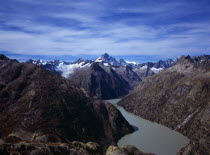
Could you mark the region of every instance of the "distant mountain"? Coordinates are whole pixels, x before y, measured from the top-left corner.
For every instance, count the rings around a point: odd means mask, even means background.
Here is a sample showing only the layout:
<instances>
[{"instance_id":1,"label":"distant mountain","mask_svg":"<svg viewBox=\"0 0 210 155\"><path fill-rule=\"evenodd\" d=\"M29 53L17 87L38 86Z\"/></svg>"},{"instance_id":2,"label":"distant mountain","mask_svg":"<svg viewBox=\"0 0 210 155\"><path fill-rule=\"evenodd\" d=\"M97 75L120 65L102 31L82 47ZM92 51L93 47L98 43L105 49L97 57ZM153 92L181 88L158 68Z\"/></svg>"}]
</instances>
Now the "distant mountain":
<instances>
[{"instance_id":1,"label":"distant mountain","mask_svg":"<svg viewBox=\"0 0 210 155\"><path fill-rule=\"evenodd\" d=\"M124 118L120 112L112 104L105 104L98 100L94 100L84 93L84 91L76 86L69 80L58 75L52 73L34 64L20 63L18 61L9 59L3 55L0 55L0 125L0 153L5 146L6 150L11 146L8 143L12 143L11 145L15 145L15 143L23 142L20 149L27 150L29 145L32 150L40 143L40 148L45 143L46 145L56 143L67 143L74 146L82 147L80 143L74 145L69 143L70 142L74 141L87 142L91 141L99 143L105 148L112 143L115 144L123 136L133 131L133 129ZM30 143L25 149L24 142ZM36 146L31 146L32 142ZM51 149L57 146L53 145Z\"/></svg>"},{"instance_id":2,"label":"distant mountain","mask_svg":"<svg viewBox=\"0 0 210 155\"><path fill-rule=\"evenodd\" d=\"M32 63L40 66L55 73L64 76L62 77L70 78L74 83L83 88L90 94L97 97L104 99L108 99L108 97L113 98L123 96L127 94L131 90L138 85L141 80L145 77L153 75L163 70L172 66L175 61L171 60L162 61L162 60L156 63L152 63L150 62L142 64L138 64L133 62L129 62L122 59L117 60L106 53L94 60L84 60L81 58L74 62L61 62L58 60L50 61L46 62L41 60L30 60L26 63ZM93 68L97 63L100 68L100 70ZM98 81L93 81L93 74L96 80ZM116 90L117 87L120 90ZM96 73L93 72L96 71Z\"/></svg>"},{"instance_id":3,"label":"distant mountain","mask_svg":"<svg viewBox=\"0 0 210 155\"><path fill-rule=\"evenodd\" d=\"M159 62L154 63L150 62L141 64L139 64L135 62L131 62L123 60L124 59L117 60L106 53L94 60L84 60L81 58L74 62L67 62L63 61L61 62L58 60L51 61L35 60L29 59L31 60L25 61L28 63L32 63L40 66L55 73L60 74L65 77L68 78L72 73L73 75L74 71L84 67L89 66L93 63L96 62L100 62L105 66L112 66L113 68L129 66L132 67L133 71L137 73L140 77L141 78L143 78L147 76L150 76L172 66L176 61L171 59L169 59L165 61L160 60Z\"/></svg>"},{"instance_id":4,"label":"distant mountain","mask_svg":"<svg viewBox=\"0 0 210 155\"><path fill-rule=\"evenodd\" d=\"M100 57L95 60L95 62L100 62L107 63L113 66L120 66L121 65L119 61L118 61L114 58L110 56L106 53L100 56Z\"/></svg>"},{"instance_id":5,"label":"distant mountain","mask_svg":"<svg viewBox=\"0 0 210 155\"><path fill-rule=\"evenodd\" d=\"M181 154L198 154L200 155L209 154L210 150L209 143L210 145L210 75L210 55L205 55L197 57L183 56L171 67L165 70L158 74L143 79L143 81L129 94L119 103L122 106L128 111L140 116L146 119L162 124L180 132L190 138L191 141L190 144L181 150ZM163 64L168 65L161 62L156 65L160 66ZM155 65L152 64L151 67Z\"/></svg>"},{"instance_id":6,"label":"distant mountain","mask_svg":"<svg viewBox=\"0 0 210 155\"><path fill-rule=\"evenodd\" d=\"M92 62L91 60L87 60L79 59L78 60L74 62L70 62L62 61L62 62L58 60L50 61L45 61L38 59L40 60L35 60L29 59L31 60L26 61L26 63L31 63L39 66L43 68L53 72L54 73L61 75L64 77L68 78L72 73L74 73L75 70L82 68L91 64Z\"/></svg>"},{"instance_id":7,"label":"distant mountain","mask_svg":"<svg viewBox=\"0 0 210 155\"><path fill-rule=\"evenodd\" d=\"M161 60L155 63L150 62L141 64L138 64L133 67L133 71L135 71L139 76L139 77L143 79L144 78L148 76L151 76L164 70L165 69L166 69L172 66L176 63L176 60L168 59L169 60L164 60L166 61Z\"/></svg>"}]
</instances>

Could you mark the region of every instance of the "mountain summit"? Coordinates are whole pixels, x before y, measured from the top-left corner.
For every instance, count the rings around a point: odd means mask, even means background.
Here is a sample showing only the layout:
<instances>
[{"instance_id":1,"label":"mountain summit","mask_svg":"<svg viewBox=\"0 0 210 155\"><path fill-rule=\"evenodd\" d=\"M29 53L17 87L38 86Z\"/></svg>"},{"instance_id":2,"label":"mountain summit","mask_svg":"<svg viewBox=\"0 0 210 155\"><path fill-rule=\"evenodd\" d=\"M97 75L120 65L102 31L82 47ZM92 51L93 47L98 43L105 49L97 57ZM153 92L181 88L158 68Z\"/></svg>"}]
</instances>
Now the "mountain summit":
<instances>
[{"instance_id":1,"label":"mountain summit","mask_svg":"<svg viewBox=\"0 0 210 155\"><path fill-rule=\"evenodd\" d=\"M106 53L100 56L100 57L95 60L95 62L99 62L108 63L112 65L113 66L120 66L120 64L117 60Z\"/></svg>"}]
</instances>

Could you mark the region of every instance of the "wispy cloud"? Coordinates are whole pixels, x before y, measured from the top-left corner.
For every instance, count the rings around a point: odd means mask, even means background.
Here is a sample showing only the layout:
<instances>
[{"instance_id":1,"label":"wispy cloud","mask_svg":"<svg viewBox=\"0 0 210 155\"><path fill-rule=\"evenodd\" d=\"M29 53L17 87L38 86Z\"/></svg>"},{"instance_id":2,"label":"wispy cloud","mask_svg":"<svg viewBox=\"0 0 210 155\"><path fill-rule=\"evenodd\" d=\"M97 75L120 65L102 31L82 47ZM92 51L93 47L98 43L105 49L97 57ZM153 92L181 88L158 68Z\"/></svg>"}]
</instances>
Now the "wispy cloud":
<instances>
[{"instance_id":1,"label":"wispy cloud","mask_svg":"<svg viewBox=\"0 0 210 155\"><path fill-rule=\"evenodd\" d=\"M39 0L35 1L29 0L9 0L2 3L0 7L0 50L16 54L39 55L72 55L87 54L98 55L105 52L108 52L113 55L158 55L162 56L173 57L184 54L196 55L201 54L210 53L210 27L210 7L207 0L198 2L194 1L189 2L187 1L165 2L161 1L137 1L133 0L129 1L121 0L112 1L108 0L74 1L60 0L62 1L48 0Z\"/></svg>"}]
</instances>

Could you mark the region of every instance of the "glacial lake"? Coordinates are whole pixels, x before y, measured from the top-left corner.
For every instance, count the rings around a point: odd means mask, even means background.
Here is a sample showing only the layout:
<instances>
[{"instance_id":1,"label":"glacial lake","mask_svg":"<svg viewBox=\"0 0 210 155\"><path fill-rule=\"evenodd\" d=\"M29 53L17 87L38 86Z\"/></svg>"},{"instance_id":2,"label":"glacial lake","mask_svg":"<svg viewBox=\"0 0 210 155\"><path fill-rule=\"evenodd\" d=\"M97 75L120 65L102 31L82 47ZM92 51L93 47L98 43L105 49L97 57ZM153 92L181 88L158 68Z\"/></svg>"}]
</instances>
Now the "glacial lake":
<instances>
[{"instance_id":1,"label":"glacial lake","mask_svg":"<svg viewBox=\"0 0 210 155\"><path fill-rule=\"evenodd\" d=\"M154 153L158 155L176 155L176 153L180 152L178 151L189 143L189 139L178 132L170 129L162 125L143 119L140 117L124 110L121 106L117 105L118 104L116 103L120 101L120 99L114 99L110 100L106 100L116 106L118 110L120 110L122 114L129 123L133 126L138 127L137 131L136 131L121 138L118 142L118 146L120 147L126 145L133 145L143 152L148 153Z\"/></svg>"}]
</instances>

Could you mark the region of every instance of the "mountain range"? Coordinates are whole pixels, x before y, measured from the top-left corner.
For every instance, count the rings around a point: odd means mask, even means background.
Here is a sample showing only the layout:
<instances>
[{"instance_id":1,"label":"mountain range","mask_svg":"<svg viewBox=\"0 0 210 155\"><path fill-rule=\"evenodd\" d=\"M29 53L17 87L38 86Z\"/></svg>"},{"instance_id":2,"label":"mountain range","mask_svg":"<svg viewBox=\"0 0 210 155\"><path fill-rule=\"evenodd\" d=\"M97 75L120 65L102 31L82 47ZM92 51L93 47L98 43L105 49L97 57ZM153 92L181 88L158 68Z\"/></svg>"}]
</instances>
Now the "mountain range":
<instances>
[{"instance_id":1,"label":"mountain range","mask_svg":"<svg viewBox=\"0 0 210 155\"><path fill-rule=\"evenodd\" d=\"M94 97L104 99L108 99L120 97L125 95L129 93L132 89L136 87L143 78L156 74L163 70L172 66L176 61L176 60L169 59L165 61L160 60L159 62L153 63L151 62L140 64L123 60L124 59L117 60L111 56L106 53L94 60L84 60L81 58L74 62L69 62L56 60L52 61L33 60L31 59L26 62L28 63L32 63L42 67L52 72L60 75L71 80L76 85L83 88L87 93Z\"/></svg>"}]
</instances>

